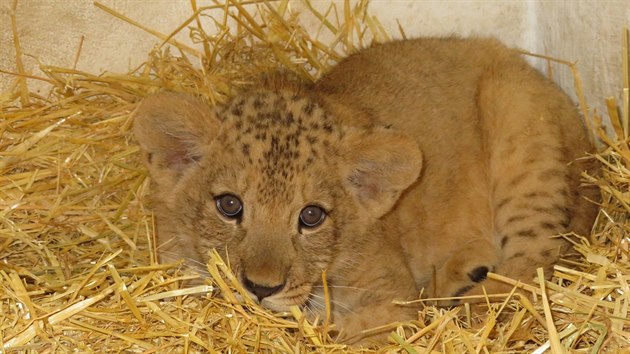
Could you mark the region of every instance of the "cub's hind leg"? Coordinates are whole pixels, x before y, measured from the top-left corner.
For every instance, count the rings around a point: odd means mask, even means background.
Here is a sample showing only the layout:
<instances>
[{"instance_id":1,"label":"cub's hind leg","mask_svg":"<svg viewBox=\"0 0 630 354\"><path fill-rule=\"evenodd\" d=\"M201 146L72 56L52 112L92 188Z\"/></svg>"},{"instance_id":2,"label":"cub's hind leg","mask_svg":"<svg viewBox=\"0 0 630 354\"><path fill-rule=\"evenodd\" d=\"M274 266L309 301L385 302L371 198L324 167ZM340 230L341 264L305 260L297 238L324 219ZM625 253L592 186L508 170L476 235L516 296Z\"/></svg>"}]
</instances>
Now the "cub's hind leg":
<instances>
[{"instance_id":1,"label":"cub's hind leg","mask_svg":"<svg viewBox=\"0 0 630 354\"><path fill-rule=\"evenodd\" d=\"M575 214L586 215L575 207L583 207L584 203L578 202L579 169L569 163L590 149L590 145L580 124L580 118L567 96L557 87L519 59L509 57L498 59L499 63L486 73L479 87L478 105L485 130L491 182L491 200L494 212L494 242L501 255L495 272L525 282L531 282L538 267L543 267L547 276L551 276L553 265L569 247L569 243L557 235L571 231L572 219ZM490 292L506 290L507 286L485 282ZM472 291L479 294L479 288Z\"/></svg>"},{"instance_id":2,"label":"cub's hind leg","mask_svg":"<svg viewBox=\"0 0 630 354\"><path fill-rule=\"evenodd\" d=\"M593 191L579 189L580 171L587 166L573 161L592 149L584 131L580 124L580 118L572 103L563 92L528 65L513 52L503 51L497 53L496 61L487 70L478 83L477 105L487 162L489 184L488 191L492 212L491 229L485 237L480 235L479 239L488 240L486 245L475 250L465 245L455 251L436 272L438 282L433 289L438 296L462 296L483 294L485 289L488 294L508 292L512 289L510 285L484 278L488 270L524 282L531 282L540 266L545 269L545 276L551 276L553 267L559 256L569 248L569 242L557 235L574 230L584 234L587 225L592 224L595 208L582 200L583 195L593 196ZM449 305L457 302L441 302Z\"/></svg>"},{"instance_id":3,"label":"cub's hind leg","mask_svg":"<svg viewBox=\"0 0 630 354\"><path fill-rule=\"evenodd\" d=\"M500 260L495 272L525 282L531 281L538 267L543 267L546 275L551 275L553 265L562 253L568 249L569 245L559 234L569 232L572 215L572 197L575 191L571 189L570 178L579 178L571 175L568 167L562 156L562 147L559 141L550 135L546 140L542 135L531 139L516 139L512 142L513 146L506 146L504 152L510 155L497 162L496 171L499 173L495 180L493 197L494 201L494 241L500 253Z\"/></svg>"},{"instance_id":4,"label":"cub's hind leg","mask_svg":"<svg viewBox=\"0 0 630 354\"><path fill-rule=\"evenodd\" d=\"M489 294L511 291L511 286L495 281L485 279L486 269L523 282L531 282L538 267L543 267L547 276L551 276L553 266L561 254L569 248L569 242L557 235L570 231L577 223L573 219L575 215L590 219L592 212L583 210L586 206L578 192L580 167L570 162L591 149L580 123L580 118L568 97L512 52L499 52L495 62L481 78L478 86L477 105L487 162L489 184L488 191L492 213L492 226L485 238L479 237L488 241L486 247L454 253L438 271L439 278L447 279L456 278L438 292L439 296L483 295L482 285ZM468 258L471 251L476 252L476 257ZM465 274L474 275L466 280ZM587 225L592 219L581 222Z\"/></svg>"}]
</instances>

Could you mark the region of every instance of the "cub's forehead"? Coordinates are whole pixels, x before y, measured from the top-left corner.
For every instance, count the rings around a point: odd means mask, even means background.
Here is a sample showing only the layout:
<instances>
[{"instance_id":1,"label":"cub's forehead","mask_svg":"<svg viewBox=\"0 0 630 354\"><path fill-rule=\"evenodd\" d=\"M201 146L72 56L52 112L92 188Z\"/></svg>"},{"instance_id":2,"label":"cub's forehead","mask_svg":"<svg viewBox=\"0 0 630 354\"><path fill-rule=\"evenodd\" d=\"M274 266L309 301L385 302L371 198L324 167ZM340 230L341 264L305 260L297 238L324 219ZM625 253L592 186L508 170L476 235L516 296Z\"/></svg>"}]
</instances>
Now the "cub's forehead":
<instances>
[{"instance_id":1,"label":"cub's forehead","mask_svg":"<svg viewBox=\"0 0 630 354\"><path fill-rule=\"evenodd\" d=\"M321 105L309 97L291 92L272 92L260 91L236 97L229 103L217 111L218 118L222 123L221 132L218 137L219 142L233 153L242 158L248 168L255 170L260 174L260 192L275 194L289 194L295 179L316 168L328 165L331 157L337 155L336 147L342 135L340 127L331 114L327 113Z\"/></svg>"},{"instance_id":2,"label":"cub's forehead","mask_svg":"<svg viewBox=\"0 0 630 354\"><path fill-rule=\"evenodd\" d=\"M228 144L239 143L244 154L256 147L266 147L274 152L281 152L286 157L295 159L312 157L307 154L303 156L299 153L306 148L312 148L315 152L320 148L329 146L341 138L341 130L333 116L327 113L316 101L305 96L290 92L281 92L277 93L262 91L236 97L229 103L218 110L217 115L222 124L221 135L217 138Z\"/></svg>"},{"instance_id":3,"label":"cub's forehead","mask_svg":"<svg viewBox=\"0 0 630 354\"><path fill-rule=\"evenodd\" d=\"M234 123L236 128L243 131L254 130L265 131L283 126L287 128L295 128L323 135L332 135L335 131L335 123L332 117L312 98L298 93L287 91L274 92L264 91L258 91L236 97L232 100L219 111L220 119Z\"/></svg>"}]
</instances>

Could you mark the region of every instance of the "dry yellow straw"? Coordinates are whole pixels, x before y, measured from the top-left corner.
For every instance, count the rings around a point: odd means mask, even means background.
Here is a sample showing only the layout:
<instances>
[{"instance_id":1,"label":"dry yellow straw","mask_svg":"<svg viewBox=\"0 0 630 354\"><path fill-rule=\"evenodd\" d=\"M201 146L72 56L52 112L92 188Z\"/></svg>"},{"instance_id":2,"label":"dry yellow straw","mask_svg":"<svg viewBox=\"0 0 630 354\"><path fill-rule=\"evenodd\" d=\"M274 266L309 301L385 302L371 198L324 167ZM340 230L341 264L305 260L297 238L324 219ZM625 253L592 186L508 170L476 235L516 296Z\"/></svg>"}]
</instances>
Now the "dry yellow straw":
<instances>
[{"instance_id":1,"label":"dry yellow straw","mask_svg":"<svg viewBox=\"0 0 630 354\"><path fill-rule=\"evenodd\" d=\"M375 40L388 40L390 36L374 16L369 14L367 1L343 2L342 7L306 1L302 11L318 20L317 32L333 39L323 42L300 24L300 16L292 11L293 1L229 1L201 7L191 0L190 16L180 25L164 34L98 2L95 6L119 19L121 26L132 25L152 34L161 47L148 54L146 63L128 73L112 74L85 73L72 68L41 66L42 74L24 73L18 30L27 25L14 15L18 3L13 1L10 14L16 57L16 83L9 92L0 94L0 273L0 346L7 352L51 352L58 351L167 353L172 352L305 352L479 353L486 352L621 352L630 346L629 299L630 190L630 151L626 139L628 132L628 33L624 38L624 88L621 105L610 99L606 101L616 136L607 136L588 109L576 67L569 61L556 60L573 73L581 111L605 149L594 157L603 164L601 176L584 176L584 183L597 184L603 193L602 209L590 241L570 235L577 255L556 266L550 282L539 275L539 288L490 273L489 277L534 294L533 300L519 293L482 296L488 313L435 308L428 299L404 303L419 308L417 321L390 324L371 331L390 331L392 342L381 348L359 349L339 344L329 337L330 295L325 293L327 312L321 324L296 307L289 314L273 313L251 301L226 263L213 251L208 264L191 268L180 263L158 264L153 219L146 196L150 186L130 130L135 105L144 97L163 88L204 96L213 104L223 102L237 88L247 86L258 73L284 67L307 79L316 79L339 59ZM51 93L44 98L28 89L28 79L50 83ZM188 29L200 43L185 45L173 38ZM194 65L185 55L201 59L201 68ZM210 10L224 10L210 20ZM81 44L75 54L75 64L81 54ZM207 25L218 30L208 34Z\"/></svg>"}]
</instances>

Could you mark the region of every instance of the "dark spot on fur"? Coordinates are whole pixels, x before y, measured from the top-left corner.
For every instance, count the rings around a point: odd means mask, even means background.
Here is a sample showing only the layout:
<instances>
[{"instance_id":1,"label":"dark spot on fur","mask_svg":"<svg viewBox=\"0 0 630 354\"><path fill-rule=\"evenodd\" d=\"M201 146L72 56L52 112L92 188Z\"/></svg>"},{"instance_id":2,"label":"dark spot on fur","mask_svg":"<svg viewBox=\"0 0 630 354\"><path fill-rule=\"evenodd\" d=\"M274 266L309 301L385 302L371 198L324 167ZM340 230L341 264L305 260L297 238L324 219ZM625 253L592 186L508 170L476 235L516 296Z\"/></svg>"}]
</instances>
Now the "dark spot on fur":
<instances>
[{"instance_id":1,"label":"dark spot on fur","mask_svg":"<svg viewBox=\"0 0 630 354\"><path fill-rule=\"evenodd\" d=\"M245 156L249 156L250 152L250 145L245 143L243 143L242 146L242 151Z\"/></svg>"},{"instance_id":2,"label":"dark spot on fur","mask_svg":"<svg viewBox=\"0 0 630 354\"><path fill-rule=\"evenodd\" d=\"M501 247L504 248L509 240L510 239L506 236L504 236L501 240Z\"/></svg>"},{"instance_id":3,"label":"dark spot on fur","mask_svg":"<svg viewBox=\"0 0 630 354\"><path fill-rule=\"evenodd\" d=\"M511 181L510 179L509 186L511 187L515 187L517 186L526 179L529 175L529 171L525 171L514 177Z\"/></svg>"},{"instance_id":4,"label":"dark spot on fur","mask_svg":"<svg viewBox=\"0 0 630 354\"><path fill-rule=\"evenodd\" d=\"M508 218L507 222L510 223L523 220L528 218L530 216L526 215L515 215Z\"/></svg>"},{"instance_id":5,"label":"dark spot on fur","mask_svg":"<svg viewBox=\"0 0 630 354\"><path fill-rule=\"evenodd\" d=\"M524 161L525 166L526 165L530 165L534 163L540 159L537 157L530 157L528 158Z\"/></svg>"},{"instance_id":6,"label":"dark spot on fur","mask_svg":"<svg viewBox=\"0 0 630 354\"><path fill-rule=\"evenodd\" d=\"M331 123L324 123L324 124L323 128L325 132L330 133L333 131L333 128Z\"/></svg>"},{"instance_id":7,"label":"dark spot on fur","mask_svg":"<svg viewBox=\"0 0 630 354\"><path fill-rule=\"evenodd\" d=\"M570 194L567 189L564 188L559 190L556 193L556 194L561 195L565 197L569 197L570 195Z\"/></svg>"},{"instance_id":8,"label":"dark spot on fur","mask_svg":"<svg viewBox=\"0 0 630 354\"><path fill-rule=\"evenodd\" d=\"M278 112L274 112L270 114L270 118L272 122L273 123L278 124L282 124L283 122L283 120L281 114Z\"/></svg>"},{"instance_id":9,"label":"dark spot on fur","mask_svg":"<svg viewBox=\"0 0 630 354\"><path fill-rule=\"evenodd\" d=\"M453 294L453 297L457 297L462 296L469 291L475 286L473 285L469 285L461 288Z\"/></svg>"},{"instance_id":10,"label":"dark spot on fur","mask_svg":"<svg viewBox=\"0 0 630 354\"><path fill-rule=\"evenodd\" d=\"M289 125L294 123L295 121L294 117L292 112L288 112L286 115L285 120L285 124Z\"/></svg>"},{"instance_id":11,"label":"dark spot on fur","mask_svg":"<svg viewBox=\"0 0 630 354\"><path fill-rule=\"evenodd\" d=\"M516 233L517 236L522 237L535 237L537 236L535 232L531 229L525 229L527 230L522 230Z\"/></svg>"},{"instance_id":12,"label":"dark spot on fur","mask_svg":"<svg viewBox=\"0 0 630 354\"><path fill-rule=\"evenodd\" d=\"M559 211L565 215L570 214L570 209L566 206L556 203L555 202L552 206L552 209Z\"/></svg>"},{"instance_id":13,"label":"dark spot on fur","mask_svg":"<svg viewBox=\"0 0 630 354\"><path fill-rule=\"evenodd\" d=\"M242 110L242 106L240 105L236 105L238 106L234 106L231 111L232 114L238 117L241 117L243 112Z\"/></svg>"},{"instance_id":14,"label":"dark spot on fur","mask_svg":"<svg viewBox=\"0 0 630 354\"><path fill-rule=\"evenodd\" d=\"M312 115L313 111L315 108L315 104L312 102L307 102L307 103L303 108L303 112L308 116Z\"/></svg>"},{"instance_id":15,"label":"dark spot on fur","mask_svg":"<svg viewBox=\"0 0 630 354\"><path fill-rule=\"evenodd\" d=\"M523 252L517 252L515 253L507 259L511 259L523 257L526 254Z\"/></svg>"},{"instance_id":16,"label":"dark spot on fur","mask_svg":"<svg viewBox=\"0 0 630 354\"><path fill-rule=\"evenodd\" d=\"M548 170L544 171L539 174L539 180L545 182L550 181L548 180L560 177L558 178L564 178L566 177L566 173L562 170L552 169L553 170Z\"/></svg>"},{"instance_id":17,"label":"dark spot on fur","mask_svg":"<svg viewBox=\"0 0 630 354\"><path fill-rule=\"evenodd\" d=\"M503 199L497 204L497 210L500 209L509 203L514 199L510 197L508 197Z\"/></svg>"},{"instance_id":18,"label":"dark spot on fur","mask_svg":"<svg viewBox=\"0 0 630 354\"><path fill-rule=\"evenodd\" d=\"M547 258L551 256L551 251L549 250L543 250L540 254L542 257Z\"/></svg>"},{"instance_id":19,"label":"dark spot on fur","mask_svg":"<svg viewBox=\"0 0 630 354\"><path fill-rule=\"evenodd\" d=\"M559 204L554 204L550 206L552 207L533 206L535 207L527 206L523 206L526 208L530 207L529 208L535 212L550 215L561 216L565 218L569 219L570 211L568 208L563 206Z\"/></svg>"},{"instance_id":20,"label":"dark spot on fur","mask_svg":"<svg viewBox=\"0 0 630 354\"><path fill-rule=\"evenodd\" d=\"M552 197L550 193L542 191L536 191L538 192L533 192L525 194L524 197L529 198L537 198L541 197L548 198Z\"/></svg>"},{"instance_id":21,"label":"dark spot on fur","mask_svg":"<svg viewBox=\"0 0 630 354\"><path fill-rule=\"evenodd\" d=\"M253 105L255 109L259 109L263 106L264 102L260 97L256 97L253 103Z\"/></svg>"},{"instance_id":22,"label":"dark spot on fur","mask_svg":"<svg viewBox=\"0 0 630 354\"><path fill-rule=\"evenodd\" d=\"M540 224L541 228L545 229L546 230L551 230L556 229L558 225L554 223L548 222L541 222Z\"/></svg>"},{"instance_id":23,"label":"dark spot on fur","mask_svg":"<svg viewBox=\"0 0 630 354\"><path fill-rule=\"evenodd\" d=\"M306 138L308 142L308 143L313 144L317 143L317 137L309 135Z\"/></svg>"},{"instance_id":24,"label":"dark spot on fur","mask_svg":"<svg viewBox=\"0 0 630 354\"><path fill-rule=\"evenodd\" d=\"M482 280L486 279L489 268L485 266L481 266L474 269L466 275L468 275L468 276L472 281L477 283L482 281Z\"/></svg>"},{"instance_id":25,"label":"dark spot on fur","mask_svg":"<svg viewBox=\"0 0 630 354\"><path fill-rule=\"evenodd\" d=\"M281 96L277 96L274 101L273 106L274 107L277 109L282 110L286 109L286 100Z\"/></svg>"},{"instance_id":26,"label":"dark spot on fur","mask_svg":"<svg viewBox=\"0 0 630 354\"><path fill-rule=\"evenodd\" d=\"M552 213L554 211L550 208L546 207L535 206L530 208L532 210L539 213L548 214ZM524 204L523 208L527 208L529 206L525 205Z\"/></svg>"}]
</instances>

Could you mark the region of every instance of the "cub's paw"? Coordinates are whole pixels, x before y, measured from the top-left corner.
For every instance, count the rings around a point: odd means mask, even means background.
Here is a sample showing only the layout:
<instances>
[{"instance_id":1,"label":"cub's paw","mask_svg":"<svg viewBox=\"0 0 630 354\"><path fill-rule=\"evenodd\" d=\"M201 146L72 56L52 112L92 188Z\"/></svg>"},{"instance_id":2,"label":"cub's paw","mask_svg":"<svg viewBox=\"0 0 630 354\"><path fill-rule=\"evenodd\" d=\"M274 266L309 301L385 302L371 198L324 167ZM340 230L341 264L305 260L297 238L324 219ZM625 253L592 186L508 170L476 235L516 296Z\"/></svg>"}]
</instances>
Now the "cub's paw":
<instances>
[{"instance_id":1,"label":"cub's paw","mask_svg":"<svg viewBox=\"0 0 630 354\"><path fill-rule=\"evenodd\" d=\"M450 296L455 297L463 296L473 288L479 283L486 279L488 271L493 271L487 266L483 265L475 268L466 274L468 278L472 283L461 287Z\"/></svg>"},{"instance_id":2,"label":"cub's paw","mask_svg":"<svg viewBox=\"0 0 630 354\"><path fill-rule=\"evenodd\" d=\"M439 300L435 303L440 306L454 306L464 302L477 302L481 299L453 299L477 293L474 289L480 288L480 284L484 284L489 272L494 270L494 266L490 264L475 266L471 268L458 269L448 274L443 274L441 278L436 279L436 293L434 297L439 298L448 298L443 300Z\"/></svg>"},{"instance_id":3,"label":"cub's paw","mask_svg":"<svg viewBox=\"0 0 630 354\"><path fill-rule=\"evenodd\" d=\"M430 286L425 292L426 296L437 298L450 298L436 301L438 305L449 306L456 305L462 302L458 299L449 299L451 298L465 296L478 285L485 282L488 272L495 270L495 267L498 262L497 250L493 245L486 241L482 240L474 240L465 244L453 252L444 264L437 269Z\"/></svg>"}]
</instances>

